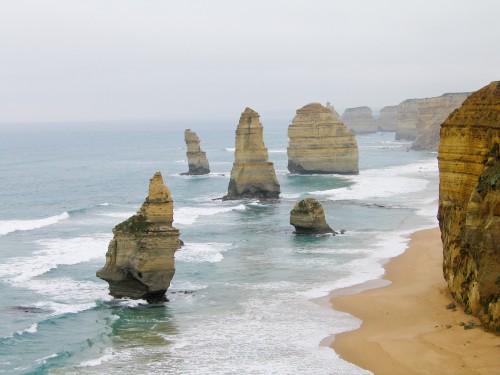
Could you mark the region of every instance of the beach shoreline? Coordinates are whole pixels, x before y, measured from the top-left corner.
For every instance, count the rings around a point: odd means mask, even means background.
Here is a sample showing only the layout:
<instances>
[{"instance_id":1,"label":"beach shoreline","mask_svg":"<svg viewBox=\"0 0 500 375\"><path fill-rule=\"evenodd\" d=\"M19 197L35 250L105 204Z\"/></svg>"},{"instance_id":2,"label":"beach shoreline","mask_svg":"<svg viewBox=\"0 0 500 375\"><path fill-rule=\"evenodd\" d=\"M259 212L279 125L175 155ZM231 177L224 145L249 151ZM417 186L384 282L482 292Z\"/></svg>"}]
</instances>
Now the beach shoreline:
<instances>
[{"instance_id":1,"label":"beach shoreline","mask_svg":"<svg viewBox=\"0 0 500 375\"><path fill-rule=\"evenodd\" d=\"M335 291L330 295L330 302L335 310L346 312L362 320L361 326L355 330L338 334L333 338L325 339L323 343L329 345L343 359L376 374L500 374L500 337L485 331L479 325L478 319L464 313L460 307L447 308L453 301L442 273L442 247L439 228L433 228L414 232L404 253L392 259L384 265L385 271L384 279L365 283L360 285ZM476 327L465 330L464 326L473 323Z\"/></svg>"}]
</instances>

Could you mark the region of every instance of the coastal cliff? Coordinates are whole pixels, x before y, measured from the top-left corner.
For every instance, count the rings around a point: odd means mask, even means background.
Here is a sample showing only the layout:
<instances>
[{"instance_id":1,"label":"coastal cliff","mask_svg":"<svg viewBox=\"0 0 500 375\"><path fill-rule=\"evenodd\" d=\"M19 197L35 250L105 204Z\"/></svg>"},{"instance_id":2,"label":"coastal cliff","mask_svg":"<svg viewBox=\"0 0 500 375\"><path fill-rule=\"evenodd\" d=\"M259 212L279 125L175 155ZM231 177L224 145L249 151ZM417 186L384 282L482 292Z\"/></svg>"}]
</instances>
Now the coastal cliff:
<instances>
[{"instance_id":1,"label":"coastal cliff","mask_svg":"<svg viewBox=\"0 0 500 375\"><path fill-rule=\"evenodd\" d=\"M395 105L396 106L386 106L380 110L380 115L378 123L379 130L386 131L395 131L397 123L398 111L399 106Z\"/></svg>"},{"instance_id":2,"label":"coastal cliff","mask_svg":"<svg viewBox=\"0 0 500 375\"><path fill-rule=\"evenodd\" d=\"M439 204L438 216L444 251L443 269L444 275L454 299L464 307L465 311L478 317L486 329L500 333L500 179L500 82L494 82L469 96L460 108L452 113L441 126L438 156L440 173Z\"/></svg>"},{"instance_id":3,"label":"coastal cliff","mask_svg":"<svg viewBox=\"0 0 500 375\"><path fill-rule=\"evenodd\" d=\"M277 179L273 163L268 161L268 152L263 140L263 127L259 119L259 114L253 110L247 107L241 115L239 123L236 130L235 149L235 161L232 168L230 180L228 188L228 194L222 198L228 200L246 198L278 198L280 193L280 186Z\"/></svg>"},{"instance_id":4,"label":"coastal cliff","mask_svg":"<svg viewBox=\"0 0 500 375\"><path fill-rule=\"evenodd\" d=\"M439 127L449 114L459 107L470 93L448 93L438 97L415 99L408 99L399 104L398 108L395 139L400 140L402 139L415 141L411 147L416 150L427 149L436 149L439 142Z\"/></svg>"},{"instance_id":5,"label":"coastal cliff","mask_svg":"<svg viewBox=\"0 0 500 375\"><path fill-rule=\"evenodd\" d=\"M361 106L363 107L347 108L343 113L342 118L342 122L352 131L356 133L372 133L378 131L378 124L374 117L370 108L366 106Z\"/></svg>"},{"instance_id":6,"label":"coastal cliff","mask_svg":"<svg viewBox=\"0 0 500 375\"><path fill-rule=\"evenodd\" d=\"M109 283L110 294L116 298L127 297L135 299L144 299L150 302L157 302L166 300L165 295L175 271L174 262L174 253L180 247L179 232L172 224L173 220L173 201L169 191L164 183L160 172L157 172L150 181L148 196L142 206L137 213L125 221L119 224L113 229L114 237L110 242L106 256L106 265L95 274Z\"/></svg>"},{"instance_id":7,"label":"coastal cliff","mask_svg":"<svg viewBox=\"0 0 500 375\"><path fill-rule=\"evenodd\" d=\"M182 174L189 175L201 175L210 173L209 164L206 155L206 153L201 150L200 145L200 140L196 133L190 130L191 129L186 129L184 135L187 148L187 152L186 153L188 160L189 171Z\"/></svg>"},{"instance_id":8,"label":"coastal cliff","mask_svg":"<svg viewBox=\"0 0 500 375\"><path fill-rule=\"evenodd\" d=\"M359 156L356 138L340 120L327 108L318 103L311 103L295 111L297 112L288 129L289 142L288 153L288 168L291 173L307 174L320 173L356 174L359 172L358 165Z\"/></svg>"},{"instance_id":9,"label":"coastal cliff","mask_svg":"<svg viewBox=\"0 0 500 375\"><path fill-rule=\"evenodd\" d=\"M459 108L470 93L449 93L439 97L419 100L418 113L416 127L415 140L411 148L415 150L437 150L439 142L439 133L441 124L455 109Z\"/></svg>"}]
</instances>

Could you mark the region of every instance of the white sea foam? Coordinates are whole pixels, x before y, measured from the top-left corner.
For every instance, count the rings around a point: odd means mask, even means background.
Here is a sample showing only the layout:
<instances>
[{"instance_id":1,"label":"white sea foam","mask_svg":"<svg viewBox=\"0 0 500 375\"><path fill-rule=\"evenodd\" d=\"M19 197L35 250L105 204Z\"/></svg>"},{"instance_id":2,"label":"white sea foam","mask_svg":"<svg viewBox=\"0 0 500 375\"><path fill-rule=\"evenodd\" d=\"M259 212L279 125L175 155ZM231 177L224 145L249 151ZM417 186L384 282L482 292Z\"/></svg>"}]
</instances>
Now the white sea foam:
<instances>
[{"instance_id":1,"label":"white sea foam","mask_svg":"<svg viewBox=\"0 0 500 375\"><path fill-rule=\"evenodd\" d=\"M55 352L54 354L52 354L42 358L36 360L36 363L41 364L46 364L48 359L56 358L58 356Z\"/></svg>"},{"instance_id":2,"label":"white sea foam","mask_svg":"<svg viewBox=\"0 0 500 375\"><path fill-rule=\"evenodd\" d=\"M423 190L428 185L429 181L425 178L427 173L435 173L437 170L437 161L434 160L422 162L401 166L378 169L373 169L360 172L360 175L348 177L355 183L348 187L322 191L313 191L308 193L312 195L326 195L328 200L363 200L373 198L385 198L401 194L408 194Z\"/></svg>"},{"instance_id":3,"label":"white sea foam","mask_svg":"<svg viewBox=\"0 0 500 375\"><path fill-rule=\"evenodd\" d=\"M247 208L242 204L235 206L228 206L224 205L218 206L211 205L211 206L186 207L182 207L174 210L174 224L187 225L193 224L200 216L211 216L236 210L244 210Z\"/></svg>"},{"instance_id":4,"label":"white sea foam","mask_svg":"<svg viewBox=\"0 0 500 375\"><path fill-rule=\"evenodd\" d=\"M136 214L136 212L135 212L129 211L131 212L121 212L103 213L99 214L99 216L103 216L112 218L125 219L130 217Z\"/></svg>"},{"instance_id":5,"label":"white sea foam","mask_svg":"<svg viewBox=\"0 0 500 375\"><path fill-rule=\"evenodd\" d=\"M235 148L224 148L225 151L231 152L235 152Z\"/></svg>"},{"instance_id":6,"label":"white sea foam","mask_svg":"<svg viewBox=\"0 0 500 375\"><path fill-rule=\"evenodd\" d=\"M300 197L302 195L299 193L291 193L287 194L280 194L280 197L284 199L295 199Z\"/></svg>"},{"instance_id":7,"label":"white sea foam","mask_svg":"<svg viewBox=\"0 0 500 375\"><path fill-rule=\"evenodd\" d=\"M222 253L228 250L232 245L223 243L185 243L185 245L179 250L175 254L176 261L193 262L205 262L214 263L222 261L224 257Z\"/></svg>"},{"instance_id":8,"label":"white sea foam","mask_svg":"<svg viewBox=\"0 0 500 375\"><path fill-rule=\"evenodd\" d=\"M12 232L19 231L27 231L37 229L58 223L70 217L67 212L63 212L62 214L41 219L25 220L0 220L0 236L2 236Z\"/></svg>"},{"instance_id":9,"label":"white sea foam","mask_svg":"<svg viewBox=\"0 0 500 375\"><path fill-rule=\"evenodd\" d=\"M270 149L269 148L268 153L287 153L287 150L285 149Z\"/></svg>"},{"instance_id":10,"label":"white sea foam","mask_svg":"<svg viewBox=\"0 0 500 375\"><path fill-rule=\"evenodd\" d=\"M36 323L35 323L30 326L30 327L25 329L21 331L17 331L17 334L22 335L25 333L30 333L32 334L37 332L38 328L38 324Z\"/></svg>"},{"instance_id":11,"label":"white sea foam","mask_svg":"<svg viewBox=\"0 0 500 375\"><path fill-rule=\"evenodd\" d=\"M111 350L108 350L108 353L96 359L85 361L80 363L75 367L92 367L101 365L104 362L111 360L113 357Z\"/></svg>"},{"instance_id":12,"label":"white sea foam","mask_svg":"<svg viewBox=\"0 0 500 375\"><path fill-rule=\"evenodd\" d=\"M107 202L99 204L99 206L110 206L111 204Z\"/></svg>"},{"instance_id":13,"label":"white sea foam","mask_svg":"<svg viewBox=\"0 0 500 375\"><path fill-rule=\"evenodd\" d=\"M107 248L108 243L111 238L111 234L98 234L94 236L85 236L66 239L59 238L47 240L40 240L35 242L42 249L35 251L30 257L24 257L14 258L0 265L0 280L16 285L23 286L34 277L42 275L61 265L72 265L98 258L104 258Z\"/></svg>"}]
</instances>

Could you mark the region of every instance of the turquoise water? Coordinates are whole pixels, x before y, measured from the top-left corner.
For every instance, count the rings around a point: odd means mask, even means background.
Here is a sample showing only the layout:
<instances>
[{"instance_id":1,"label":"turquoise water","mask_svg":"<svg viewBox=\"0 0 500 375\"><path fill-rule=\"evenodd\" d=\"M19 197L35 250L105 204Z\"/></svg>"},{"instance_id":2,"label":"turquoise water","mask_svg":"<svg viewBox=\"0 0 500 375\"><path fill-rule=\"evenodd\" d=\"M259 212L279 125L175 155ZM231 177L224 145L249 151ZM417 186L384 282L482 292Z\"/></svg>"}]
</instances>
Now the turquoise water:
<instances>
[{"instance_id":1,"label":"turquoise water","mask_svg":"<svg viewBox=\"0 0 500 375\"><path fill-rule=\"evenodd\" d=\"M264 137L281 185L281 199L272 202L212 200L226 194L234 153L234 126L193 129L199 134L213 172L208 176L180 176L188 169L183 138L184 126L172 127L152 126L146 131L137 126L39 129L0 128L0 374L119 374L131 372L157 374L286 374L297 373L324 374L363 374L367 372L338 358L334 351L319 344L328 335L358 327L359 320L316 303L315 298L325 296L332 290L382 276L381 261L403 252L409 232L436 225L437 173L436 153L407 151L408 143L394 141L394 132L357 136L360 152L360 175L351 177L331 175L300 176L287 174L286 126L264 128ZM149 178L160 170L175 199L174 223L186 245L176 253L176 272L165 304L149 305L143 301L113 300L107 293L107 284L94 276L96 270L102 266L113 226L131 216L146 198ZM330 225L346 234L335 236L296 237L289 223L289 211L300 198L314 196L322 202Z\"/></svg>"}]
</instances>

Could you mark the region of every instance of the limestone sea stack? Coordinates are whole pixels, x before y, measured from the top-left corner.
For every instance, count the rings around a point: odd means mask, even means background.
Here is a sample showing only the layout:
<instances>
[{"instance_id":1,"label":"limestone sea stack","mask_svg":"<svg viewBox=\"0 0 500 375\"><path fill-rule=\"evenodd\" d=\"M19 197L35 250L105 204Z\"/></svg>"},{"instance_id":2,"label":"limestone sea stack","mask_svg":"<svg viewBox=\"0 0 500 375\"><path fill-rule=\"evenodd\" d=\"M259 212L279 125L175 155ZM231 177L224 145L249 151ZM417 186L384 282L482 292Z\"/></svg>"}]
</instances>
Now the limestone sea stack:
<instances>
[{"instance_id":1,"label":"limestone sea stack","mask_svg":"<svg viewBox=\"0 0 500 375\"><path fill-rule=\"evenodd\" d=\"M380 115L378 123L379 130L384 131L395 131L397 122L398 110L399 106L395 105L393 106L386 106L380 110Z\"/></svg>"},{"instance_id":2,"label":"limestone sea stack","mask_svg":"<svg viewBox=\"0 0 500 375\"><path fill-rule=\"evenodd\" d=\"M366 106L361 106L363 107L347 108L342 115L342 121L349 129L355 133L372 133L378 131L378 124L374 117L370 108Z\"/></svg>"},{"instance_id":3,"label":"limestone sea stack","mask_svg":"<svg viewBox=\"0 0 500 375\"><path fill-rule=\"evenodd\" d=\"M165 295L175 271L174 262L174 253L180 247L179 232L172 224L173 220L173 202L169 190L165 185L160 172L157 172L150 181L148 196L142 206L137 213L125 221L119 224L113 229L114 237L110 242L106 256L106 265L95 274L100 278L108 282L111 295L117 298L126 297L134 299L144 299L150 302L158 302L166 300Z\"/></svg>"},{"instance_id":4,"label":"limestone sea stack","mask_svg":"<svg viewBox=\"0 0 500 375\"><path fill-rule=\"evenodd\" d=\"M320 234L331 233L335 234L334 230L327 224L323 208L321 204L314 198L308 198L300 201L296 204L290 213L290 224L294 226L296 234Z\"/></svg>"},{"instance_id":5,"label":"limestone sea stack","mask_svg":"<svg viewBox=\"0 0 500 375\"><path fill-rule=\"evenodd\" d=\"M202 175L210 173L209 164L206 155L206 153L201 150L200 145L200 140L195 132L191 131L190 129L186 129L184 135L187 148L187 152L186 153L188 160L189 171L182 174L189 175Z\"/></svg>"},{"instance_id":6,"label":"limestone sea stack","mask_svg":"<svg viewBox=\"0 0 500 375\"><path fill-rule=\"evenodd\" d=\"M254 198L267 199L278 198L280 193L280 186L277 179L273 163L268 161L268 152L263 140L263 127L259 119L259 114L253 110L247 107L241 115L236 131L235 148L235 161L233 164L227 195L222 198L225 200L231 200L245 198Z\"/></svg>"},{"instance_id":7,"label":"limestone sea stack","mask_svg":"<svg viewBox=\"0 0 500 375\"><path fill-rule=\"evenodd\" d=\"M288 129L289 144L288 151L288 169L291 173L306 174L329 174L333 173L340 174L355 174L359 173L358 165L359 157L356 138L342 122L327 108L318 103L310 103L296 111L296 115Z\"/></svg>"},{"instance_id":8,"label":"limestone sea stack","mask_svg":"<svg viewBox=\"0 0 500 375\"><path fill-rule=\"evenodd\" d=\"M500 149L500 82L494 82L469 96L460 108L452 113L441 126L438 156L440 174L438 219L443 243L443 267L444 275L454 299L463 306L465 311L478 317L485 328L500 334Z\"/></svg>"}]
</instances>

